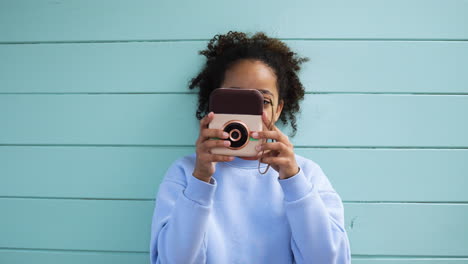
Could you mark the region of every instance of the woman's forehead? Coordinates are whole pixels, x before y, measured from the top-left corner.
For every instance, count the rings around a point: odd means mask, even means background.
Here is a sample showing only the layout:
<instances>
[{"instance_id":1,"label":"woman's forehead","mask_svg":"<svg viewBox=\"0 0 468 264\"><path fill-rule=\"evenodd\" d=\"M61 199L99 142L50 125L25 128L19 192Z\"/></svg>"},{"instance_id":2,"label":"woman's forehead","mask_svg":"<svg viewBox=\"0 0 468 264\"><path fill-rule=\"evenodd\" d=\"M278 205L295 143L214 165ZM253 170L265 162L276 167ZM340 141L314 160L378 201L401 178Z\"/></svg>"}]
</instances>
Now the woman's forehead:
<instances>
[{"instance_id":1,"label":"woman's forehead","mask_svg":"<svg viewBox=\"0 0 468 264\"><path fill-rule=\"evenodd\" d=\"M227 87L249 89L256 89L263 93L261 94L275 96L277 95L277 86L276 88L277 81L276 76L272 69L261 61L246 60L242 60L235 64L226 71L224 80L223 87Z\"/></svg>"}]
</instances>

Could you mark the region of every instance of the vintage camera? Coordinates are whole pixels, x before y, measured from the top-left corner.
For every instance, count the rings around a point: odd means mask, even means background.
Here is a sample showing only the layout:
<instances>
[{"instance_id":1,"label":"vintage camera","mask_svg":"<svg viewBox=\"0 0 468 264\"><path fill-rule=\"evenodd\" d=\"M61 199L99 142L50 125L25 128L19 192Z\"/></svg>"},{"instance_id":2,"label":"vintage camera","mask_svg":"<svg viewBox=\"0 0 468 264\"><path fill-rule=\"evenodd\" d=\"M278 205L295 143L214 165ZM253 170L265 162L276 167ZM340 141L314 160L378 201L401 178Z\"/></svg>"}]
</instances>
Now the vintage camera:
<instances>
[{"instance_id":1,"label":"vintage camera","mask_svg":"<svg viewBox=\"0 0 468 264\"><path fill-rule=\"evenodd\" d=\"M257 155L256 146L263 142L251 137L251 131L262 131L263 96L258 90L252 89L228 88L217 88L211 93L209 101L209 112L213 111L215 115L213 120L209 123L209 128L222 129L230 135L228 139L231 143L230 147L214 148L210 153L243 157L252 157Z\"/></svg>"}]
</instances>

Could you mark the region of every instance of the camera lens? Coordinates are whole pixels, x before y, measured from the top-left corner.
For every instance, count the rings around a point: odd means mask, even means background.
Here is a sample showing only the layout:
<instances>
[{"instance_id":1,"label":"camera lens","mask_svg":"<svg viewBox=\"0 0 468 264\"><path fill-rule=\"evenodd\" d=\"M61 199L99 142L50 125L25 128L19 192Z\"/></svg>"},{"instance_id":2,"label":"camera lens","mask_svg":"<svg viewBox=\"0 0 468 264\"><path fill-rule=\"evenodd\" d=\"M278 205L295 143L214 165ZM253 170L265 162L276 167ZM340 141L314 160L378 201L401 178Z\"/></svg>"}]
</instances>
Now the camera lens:
<instances>
[{"instance_id":1,"label":"camera lens","mask_svg":"<svg viewBox=\"0 0 468 264\"><path fill-rule=\"evenodd\" d=\"M231 143L230 147L228 148L235 149L239 149L246 145L246 143L248 143L249 136L248 134L248 130L246 126L240 122L235 121L231 121L225 126L223 130L229 134L229 138L228 139Z\"/></svg>"},{"instance_id":2,"label":"camera lens","mask_svg":"<svg viewBox=\"0 0 468 264\"><path fill-rule=\"evenodd\" d=\"M240 138L240 134L239 130L235 129L233 130L231 130L230 135L230 139L234 141L238 141Z\"/></svg>"}]
</instances>

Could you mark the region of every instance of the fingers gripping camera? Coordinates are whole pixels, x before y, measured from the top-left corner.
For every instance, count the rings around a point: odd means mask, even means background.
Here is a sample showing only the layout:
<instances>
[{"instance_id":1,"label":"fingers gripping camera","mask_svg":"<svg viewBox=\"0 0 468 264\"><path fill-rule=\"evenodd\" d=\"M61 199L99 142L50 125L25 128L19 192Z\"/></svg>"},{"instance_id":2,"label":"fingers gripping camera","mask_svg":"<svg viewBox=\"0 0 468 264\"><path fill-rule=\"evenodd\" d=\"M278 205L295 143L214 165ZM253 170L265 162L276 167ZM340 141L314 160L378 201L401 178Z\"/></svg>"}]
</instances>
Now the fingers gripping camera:
<instances>
[{"instance_id":1,"label":"fingers gripping camera","mask_svg":"<svg viewBox=\"0 0 468 264\"><path fill-rule=\"evenodd\" d=\"M259 141L250 137L251 131L261 131L261 123L259 127L257 120L261 120L261 116L258 118L253 116L247 115L225 114L215 114L214 118L210 124L210 128L222 129L229 134L228 140L232 143L229 147L221 148L213 148L211 153L216 154L251 157L256 156L257 152L254 147L259 143Z\"/></svg>"},{"instance_id":2,"label":"fingers gripping camera","mask_svg":"<svg viewBox=\"0 0 468 264\"><path fill-rule=\"evenodd\" d=\"M229 147L217 148L212 148L211 153L216 154L249 157L256 156L257 152L255 147L262 142L250 136L252 131L262 131L263 95L258 91L254 89L218 88L213 91L210 96L209 110L215 113L214 119L209 123L209 128L221 129L229 134L228 140L232 143Z\"/></svg>"}]
</instances>

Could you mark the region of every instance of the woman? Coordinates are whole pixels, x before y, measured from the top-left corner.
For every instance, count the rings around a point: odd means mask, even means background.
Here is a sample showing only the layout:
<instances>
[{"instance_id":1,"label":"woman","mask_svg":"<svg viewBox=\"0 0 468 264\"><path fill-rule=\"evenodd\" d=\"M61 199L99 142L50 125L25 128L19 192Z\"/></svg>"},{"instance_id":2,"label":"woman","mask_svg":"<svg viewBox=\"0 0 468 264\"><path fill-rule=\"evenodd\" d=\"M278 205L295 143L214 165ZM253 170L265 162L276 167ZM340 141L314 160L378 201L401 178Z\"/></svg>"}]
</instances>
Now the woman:
<instances>
[{"instance_id":1,"label":"woman","mask_svg":"<svg viewBox=\"0 0 468 264\"><path fill-rule=\"evenodd\" d=\"M150 250L151 263L309 263L326 264L351 262L349 241L344 226L344 211L341 199L320 167L315 162L296 154L287 136L274 125L279 119L285 124L289 122L293 129L293 136L297 129L295 115L299 110L299 102L304 98L304 89L297 75L301 65L308 58L300 58L278 39L270 38L263 33L258 33L250 37L240 32L229 32L224 35L217 35L210 41L206 50L199 52L208 59L203 69L190 83L190 89L199 87L197 118L201 119L199 136L196 145L196 153L178 159L169 168L159 188L152 223ZM256 89L262 92L264 99L263 121L265 130L253 132L252 137L264 140L256 158L244 158L210 154L213 147L229 146L228 136L221 130L209 129L208 125L215 115L208 111L208 99L211 91L220 87L229 87L241 89ZM259 162L262 171L270 167L266 174L259 173ZM209 140L216 137L220 140Z\"/></svg>"}]
</instances>

